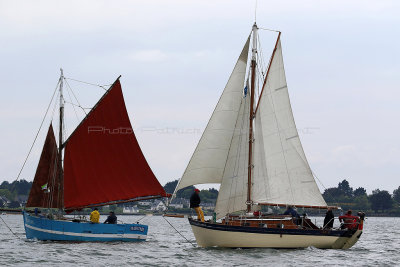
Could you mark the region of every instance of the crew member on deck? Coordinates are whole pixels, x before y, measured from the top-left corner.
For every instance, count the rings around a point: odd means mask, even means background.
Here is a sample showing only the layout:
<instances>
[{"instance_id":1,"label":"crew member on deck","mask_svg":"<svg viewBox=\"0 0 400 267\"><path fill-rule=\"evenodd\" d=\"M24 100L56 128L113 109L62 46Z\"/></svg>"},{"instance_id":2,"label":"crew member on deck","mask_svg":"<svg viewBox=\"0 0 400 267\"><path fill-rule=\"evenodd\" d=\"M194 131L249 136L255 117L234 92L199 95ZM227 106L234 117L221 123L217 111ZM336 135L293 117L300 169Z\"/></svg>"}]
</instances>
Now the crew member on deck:
<instances>
[{"instance_id":1,"label":"crew member on deck","mask_svg":"<svg viewBox=\"0 0 400 267\"><path fill-rule=\"evenodd\" d=\"M107 224L116 224L117 222L117 218L114 212L112 211L110 211L109 215L104 223Z\"/></svg>"},{"instance_id":2,"label":"crew member on deck","mask_svg":"<svg viewBox=\"0 0 400 267\"><path fill-rule=\"evenodd\" d=\"M329 207L326 213L326 215L324 219L324 227L325 229L329 229L333 228L334 220L334 215L332 210L333 209Z\"/></svg>"},{"instance_id":3,"label":"crew member on deck","mask_svg":"<svg viewBox=\"0 0 400 267\"><path fill-rule=\"evenodd\" d=\"M90 219L91 223L99 223L100 213L99 213L97 208L94 208L94 209L90 215Z\"/></svg>"},{"instance_id":4,"label":"crew member on deck","mask_svg":"<svg viewBox=\"0 0 400 267\"><path fill-rule=\"evenodd\" d=\"M343 229L357 229L359 222L359 218L358 216L354 216L353 217L351 209L350 211L349 209L345 215L339 216L339 221L342 222L343 220L343 223L341 227Z\"/></svg>"},{"instance_id":5,"label":"crew member on deck","mask_svg":"<svg viewBox=\"0 0 400 267\"><path fill-rule=\"evenodd\" d=\"M204 221L204 215L202 210L200 206L201 199L200 199L199 195L200 191L199 189L195 189L193 193L190 198L190 208L192 208L196 211L198 218L199 221L200 219L203 223Z\"/></svg>"},{"instance_id":6,"label":"crew member on deck","mask_svg":"<svg viewBox=\"0 0 400 267\"><path fill-rule=\"evenodd\" d=\"M294 223L298 224L296 223L300 220L298 220L300 217L296 210L290 205L286 208L288 209L282 214L285 215L291 215L293 218Z\"/></svg>"}]
</instances>

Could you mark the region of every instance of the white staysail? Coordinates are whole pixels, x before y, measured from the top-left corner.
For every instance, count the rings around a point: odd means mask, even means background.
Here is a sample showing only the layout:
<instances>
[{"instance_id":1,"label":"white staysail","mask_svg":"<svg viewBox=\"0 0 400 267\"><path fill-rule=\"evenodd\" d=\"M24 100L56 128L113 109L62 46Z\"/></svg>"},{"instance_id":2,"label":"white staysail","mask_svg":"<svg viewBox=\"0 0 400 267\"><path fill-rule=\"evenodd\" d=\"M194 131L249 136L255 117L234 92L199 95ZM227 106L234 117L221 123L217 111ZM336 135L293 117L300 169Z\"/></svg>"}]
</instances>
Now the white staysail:
<instances>
[{"instance_id":1,"label":"white staysail","mask_svg":"<svg viewBox=\"0 0 400 267\"><path fill-rule=\"evenodd\" d=\"M215 210L218 219L227 215L225 214L246 209L248 172L248 160L249 144L248 140L249 134L249 115L250 99L249 94L247 96L243 97L238 118L236 123L234 135L231 144L228 156L218 197Z\"/></svg>"},{"instance_id":2,"label":"white staysail","mask_svg":"<svg viewBox=\"0 0 400 267\"><path fill-rule=\"evenodd\" d=\"M243 97L243 88L246 71L249 46L249 38L248 38L219 101L201 138L186 169L176 188L174 194L178 190L191 185L209 183L221 183L228 156L229 150L234 133L235 126L238 118L241 101Z\"/></svg>"},{"instance_id":3,"label":"white staysail","mask_svg":"<svg viewBox=\"0 0 400 267\"><path fill-rule=\"evenodd\" d=\"M321 194L315 181L303 150L296 127L290 103L284 68L281 44L279 39L274 57L271 63L269 75L256 112L254 152L254 174L252 180L252 192L251 198L253 202L260 203L279 204L303 206L327 206Z\"/></svg>"}]
</instances>

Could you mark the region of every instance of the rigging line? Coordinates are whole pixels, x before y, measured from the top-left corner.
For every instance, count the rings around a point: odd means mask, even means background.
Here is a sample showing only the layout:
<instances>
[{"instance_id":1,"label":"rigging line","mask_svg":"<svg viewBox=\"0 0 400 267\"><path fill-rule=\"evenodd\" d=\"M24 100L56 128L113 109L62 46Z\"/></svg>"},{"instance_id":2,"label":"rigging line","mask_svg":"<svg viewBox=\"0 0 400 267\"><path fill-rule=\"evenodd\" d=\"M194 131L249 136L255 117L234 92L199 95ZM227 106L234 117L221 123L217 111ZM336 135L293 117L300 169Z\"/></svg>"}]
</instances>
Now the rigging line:
<instances>
[{"instance_id":1,"label":"rigging line","mask_svg":"<svg viewBox=\"0 0 400 267\"><path fill-rule=\"evenodd\" d=\"M109 89L105 88L107 86L108 87L111 85L103 85L95 84L79 80L71 78L64 77L64 79L68 79L74 81L86 84L94 86L99 87L105 90L106 91Z\"/></svg>"},{"instance_id":2,"label":"rigging line","mask_svg":"<svg viewBox=\"0 0 400 267\"><path fill-rule=\"evenodd\" d=\"M147 215L148 214L145 215L139 219L138 218L137 223L140 223L138 222L147 217Z\"/></svg>"},{"instance_id":3,"label":"rigging line","mask_svg":"<svg viewBox=\"0 0 400 267\"><path fill-rule=\"evenodd\" d=\"M259 49L259 57L262 64L262 66L265 70L267 67L267 65L264 59L264 54L261 43L260 39L262 38L258 38L257 40Z\"/></svg>"},{"instance_id":4,"label":"rigging line","mask_svg":"<svg viewBox=\"0 0 400 267\"><path fill-rule=\"evenodd\" d=\"M76 107L78 107L82 109L93 109L91 108L85 108L74 103L69 101L63 101L66 103L72 105Z\"/></svg>"},{"instance_id":5,"label":"rigging line","mask_svg":"<svg viewBox=\"0 0 400 267\"><path fill-rule=\"evenodd\" d=\"M281 31L266 28L259 27L258 29L269 31L281 33L279 32Z\"/></svg>"},{"instance_id":6,"label":"rigging line","mask_svg":"<svg viewBox=\"0 0 400 267\"><path fill-rule=\"evenodd\" d=\"M21 237L19 237L16 233L15 234L12 230L4 220L1 215L0 218L3 222L6 227L8 228L11 233L19 239L21 239Z\"/></svg>"},{"instance_id":7,"label":"rigging line","mask_svg":"<svg viewBox=\"0 0 400 267\"><path fill-rule=\"evenodd\" d=\"M85 114L86 116L87 114L84 109L81 105L76 96L73 90L72 89L72 88L69 84L67 80L64 78L65 82L66 82L67 86L71 91L75 99L78 104L78 106L82 108L82 109Z\"/></svg>"},{"instance_id":8,"label":"rigging line","mask_svg":"<svg viewBox=\"0 0 400 267\"><path fill-rule=\"evenodd\" d=\"M30 155L34 145L37 139L46 117L50 108L52 102L56 93L56 92L61 80L61 76L60 78L55 89L45 113L35 137L33 142L26 157L20 170L15 181L19 181L18 180L23 170L28 159Z\"/></svg>"},{"instance_id":9,"label":"rigging line","mask_svg":"<svg viewBox=\"0 0 400 267\"><path fill-rule=\"evenodd\" d=\"M164 219L175 231L189 243L194 247L195 247L197 246L190 241L182 234L166 219L167 218L163 216Z\"/></svg>"},{"instance_id":10,"label":"rigging line","mask_svg":"<svg viewBox=\"0 0 400 267\"><path fill-rule=\"evenodd\" d=\"M53 109L52 114L50 118L51 118L51 123L53 120L56 108L58 105L58 101L55 101L55 103ZM58 99L59 95L59 90L56 96L56 99Z\"/></svg>"},{"instance_id":11,"label":"rigging line","mask_svg":"<svg viewBox=\"0 0 400 267\"><path fill-rule=\"evenodd\" d=\"M74 112L76 116L78 124L80 121L78 115L76 111L75 106L72 102L72 98L68 88L68 87L67 85L67 90L66 90L68 94L69 98L71 102L70 104L72 105ZM67 101L64 102L68 103Z\"/></svg>"}]
</instances>

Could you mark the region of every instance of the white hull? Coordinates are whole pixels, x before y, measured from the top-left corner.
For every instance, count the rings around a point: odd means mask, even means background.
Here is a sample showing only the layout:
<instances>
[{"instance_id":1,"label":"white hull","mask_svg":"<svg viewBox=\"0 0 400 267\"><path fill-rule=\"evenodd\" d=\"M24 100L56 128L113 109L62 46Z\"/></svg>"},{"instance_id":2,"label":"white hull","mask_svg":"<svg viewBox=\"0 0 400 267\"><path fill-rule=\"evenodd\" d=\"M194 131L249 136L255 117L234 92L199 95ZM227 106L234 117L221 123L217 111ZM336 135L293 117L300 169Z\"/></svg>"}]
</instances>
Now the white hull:
<instances>
[{"instance_id":1,"label":"white hull","mask_svg":"<svg viewBox=\"0 0 400 267\"><path fill-rule=\"evenodd\" d=\"M196 239L197 243L200 247L228 247L255 248L259 247L266 248L298 248L313 247L325 249L347 249L353 246L358 240L363 230L358 230L350 237L344 237L328 235L310 235L278 234L254 233L231 231L226 231L206 228L197 226L192 224L192 229Z\"/></svg>"}]
</instances>

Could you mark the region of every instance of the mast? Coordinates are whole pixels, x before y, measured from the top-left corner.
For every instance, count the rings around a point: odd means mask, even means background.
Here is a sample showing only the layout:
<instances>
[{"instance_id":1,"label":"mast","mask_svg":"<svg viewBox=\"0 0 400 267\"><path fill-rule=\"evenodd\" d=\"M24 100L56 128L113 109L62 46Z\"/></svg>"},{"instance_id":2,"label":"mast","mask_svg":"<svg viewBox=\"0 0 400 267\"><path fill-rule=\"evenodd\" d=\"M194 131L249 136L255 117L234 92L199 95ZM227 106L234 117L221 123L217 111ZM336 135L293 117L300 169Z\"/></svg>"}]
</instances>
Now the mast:
<instances>
[{"instance_id":1,"label":"mast","mask_svg":"<svg viewBox=\"0 0 400 267\"><path fill-rule=\"evenodd\" d=\"M60 201L60 196L59 194L63 194L62 189L63 180L62 161L62 153L63 145L62 147L63 141L63 129L64 111L63 90L63 81L64 77L63 74L63 70L61 67L60 86L59 88L60 92L60 108L59 112L60 118L59 116L60 121L59 126L59 142L58 153L59 151L58 167L60 171L59 174L57 186L58 186L58 193L57 201ZM59 204L63 204L61 203L56 203L60 206Z\"/></svg>"},{"instance_id":2,"label":"mast","mask_svg":"<svg viewBox=\"0 0 400 267\"><path fill-rule=\"evenodd\" d=\"M252 51L251 70L250 104L249 127L249 145L248 168L248 178L247 203L246 201L247 207L247 212L251 212L251 205L252 207L251 200L252 173L253 165L252 153L253 139L253 129L254 107L254 99L256 71L256 65L257 43L257 31L258 29L256 23L254 23L252 31L253 31Z\"/></svg>"}]
</instances>

